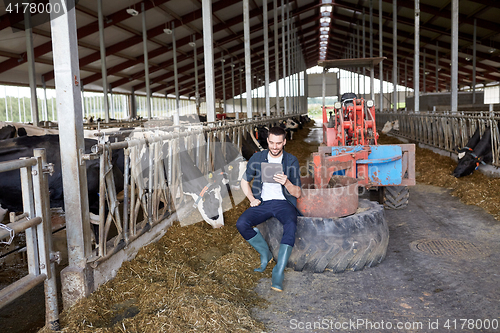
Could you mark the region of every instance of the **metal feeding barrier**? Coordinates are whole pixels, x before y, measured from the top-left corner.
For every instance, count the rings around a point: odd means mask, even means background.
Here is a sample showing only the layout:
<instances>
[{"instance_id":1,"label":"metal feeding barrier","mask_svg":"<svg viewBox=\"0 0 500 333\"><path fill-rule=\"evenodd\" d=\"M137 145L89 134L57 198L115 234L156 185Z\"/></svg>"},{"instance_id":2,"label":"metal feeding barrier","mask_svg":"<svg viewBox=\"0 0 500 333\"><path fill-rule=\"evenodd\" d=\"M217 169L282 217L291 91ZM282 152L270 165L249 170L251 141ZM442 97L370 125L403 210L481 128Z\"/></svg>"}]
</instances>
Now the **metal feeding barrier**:
<instances>
[{"instance_id":1,"label":"metal feeding barrier","mask_svg":"<svg viewBox=\"0 0 500 333\"><path fill-rule=\"evenodd\" d=\"M52 244L49 191L47 175L53 172L52 165L46 163L45 149L34 149L34 157L4 162L0 163L0 172L11 172L19 170L21 177L23 206L25 211L19 215L11 214L10 223L6 225L0 224L0 243L9 244L17 234L25 232L28 269L28 274L9 285L0 291L0 308L5 306L44 281L46 312L46 326L52 330L59 330L59 320L57 296L55 266L54 262L58 262L60 257L58 253L52 253Z\"/></svg>"},{"instance_id":2,"label":"metal feeding barrier","mask_svg":"<svg viewBox=\"0 0 500 333\"><path fill-rule=\"evenodd\" d=\"M398 120L399 124L399 130L394 130L397 135L434 147L450 152L456 152L457 149L465 147L469 139L479 127L482 136L487 127L491 128L491 143L493 158L492 165L500 167L500 137L499 128L500 114L497 112L475 112L441 113L421 112L419 113L377 113L377 127L382 128L387 121L393 121Z\"/></svg>"},{"instance_id":3,"label":"metal feeding barrier","mask_svg":"<svg viewBox=\"0 0 500 333\"><path fill-rule=\"evenodd\" d=\"M180 148L184 147L199 170L205 176L214 171L216 141L222 143L224 155L225 143L232 143L241 154L242 138L247 132L252 133L254 126L260 124L271 124L290 117L260 118L256 120L247 120L223 121L207 125L195 124L179 127L164 127L145 129L141 131L133 131L131 136L124 141L111 143L101 142L92 149L93 153L86 158L100 158L100 171L99 216L91 216L91 222L99 229L93 246L92 257L87 259L94 268L111 257L146 232L178 211L179 207L190 207L189 200L183 193L182 172L179 156ZM113 150L124 149L124 169L123 200L119 200L112 171L113 167L112 160Z\"/></svg>"}]
</instances>

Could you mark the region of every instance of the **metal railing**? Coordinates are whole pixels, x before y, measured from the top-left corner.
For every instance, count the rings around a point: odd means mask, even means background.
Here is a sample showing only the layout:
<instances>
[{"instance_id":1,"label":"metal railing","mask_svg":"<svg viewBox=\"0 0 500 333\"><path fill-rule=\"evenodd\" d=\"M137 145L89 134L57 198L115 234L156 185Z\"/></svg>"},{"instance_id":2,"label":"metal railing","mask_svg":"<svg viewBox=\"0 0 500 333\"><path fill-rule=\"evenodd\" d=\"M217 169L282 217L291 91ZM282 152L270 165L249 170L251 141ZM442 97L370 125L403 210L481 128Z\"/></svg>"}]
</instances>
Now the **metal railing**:
<instances>
[{"instance_id":1,"label":"metal railing","mask_svg":"<svg viewBox=\"0 0 500 333\"><path fill-rule=\"evenodd\" d=\"M297 114L279 117L268 117L238 120L226 120L204 125L194 125L178 127L153 128L133 132L133 136L125 141L105 144L101 139L99 144L93 147L93 158L100 158L100 194L99 217L91 216L91 222L98 226L98 239L93 245L93 255L88 260L94 268L159 223L178 211L179 207L191 207L191 199L184 195L182 181L182 170L179 158L180 147L185 147L193 161L203 175L209 177L209 173L213 171L216 157L215 148L216 142L233 144L241 154L242 138L248 132L252 133L254 125L275 123ZM113 166L112 161L113 151L123 149L124 157L124 192L121 210L112 173ZM114 224L114 233L109 231Z\"/></svg>"},{"instance_id":2,"label":"metal railing","mask_svg":"<svg viewBox=\"0 0 500 333\"><path fill-rule=\"evenodd\" d=\"M57 296L55 266L54 262L58 261L59 255L52 252L52 242L50 208L50 204L47 174L52 172L52 166L46 163L45 149L34 149L34 157L0 163L0 172L14 172L19 169L22 187L22 196L24 212L17 216L11 213L10 223L6 225L0 224L0 243L9 244L17 234L25 232L28 269L28 274L0 291L0 308L6 305L44 281L46 312L46 326L52 330L59 330L59 320ZM3 240L9 238L8 242Z\"/></svg>"},{"instance_id":3,"label":"metal railing","mask_svg":"<svg viewBox=\"0 0 500 333\"><path fill-rule=\"evenodd\" d=\"M396 135L450 152L456 152L456 149L465 147L469 139L479 127L482 136L487 127L492 128L491 142L493 157L492 165L500 167L499 153L500 145L500 137L499 128L500 114L497 112L470 112L448 113L421 112L419 113L376 113L377 128L381 129L387 121L399 120L399 130L394 132Z\"/></svg>"}]
</instances>

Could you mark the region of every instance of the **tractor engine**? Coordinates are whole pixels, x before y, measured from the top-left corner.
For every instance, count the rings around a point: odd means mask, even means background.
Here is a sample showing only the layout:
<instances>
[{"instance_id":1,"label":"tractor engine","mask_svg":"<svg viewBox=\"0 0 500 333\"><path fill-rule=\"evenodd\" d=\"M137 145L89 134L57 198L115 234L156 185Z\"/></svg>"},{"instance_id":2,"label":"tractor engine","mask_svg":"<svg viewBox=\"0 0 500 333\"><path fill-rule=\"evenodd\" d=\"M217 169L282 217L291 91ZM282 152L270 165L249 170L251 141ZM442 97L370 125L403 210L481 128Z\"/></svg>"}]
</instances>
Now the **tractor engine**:
<instances>
[{"instance_id":1,"label":"tractor engine","mask_svg":"<svg viewBox=\"0 0 500 333\"><path fill-rule=\"evenodd\" d=\"M353 93L346 93L341 96L341 100L335 103L333 107L323 107L323 134L324 132L323 142L328 146L374 145L377 145L378 135L376 131L374 100L366 100L359 98ZM327 111L329 114L329 119L327 119Z\"/></svg>"}]
</instances>

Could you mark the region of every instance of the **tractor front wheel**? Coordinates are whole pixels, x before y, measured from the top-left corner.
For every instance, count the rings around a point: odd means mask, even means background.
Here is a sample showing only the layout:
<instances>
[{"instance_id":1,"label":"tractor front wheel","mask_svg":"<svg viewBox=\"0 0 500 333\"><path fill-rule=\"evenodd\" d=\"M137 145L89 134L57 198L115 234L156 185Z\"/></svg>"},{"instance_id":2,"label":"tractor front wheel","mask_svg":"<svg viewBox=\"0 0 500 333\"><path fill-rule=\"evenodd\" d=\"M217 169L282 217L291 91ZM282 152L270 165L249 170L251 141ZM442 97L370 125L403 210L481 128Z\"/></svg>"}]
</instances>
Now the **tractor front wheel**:
<instances>
[{"instance_id":1,"label":"tractor front wheel","mask_svg":"<svg viewBox=\"0 0 500 333\"><path fill-rule=\"evenodd\" d=\"M334 218L298 217L295 244L287 266L297 271L310 271L319 273L326 270L338 273L347 270L359 270L377 265L385 258L389 237L389 230L385 220L383 207L377 203L362 198L359 202L359 208L357 213L346 217ZM283 234L282 224L274 217L257 226L269 245L275 259L277 258L281 239Z\"/></svg>"}]
</instances>

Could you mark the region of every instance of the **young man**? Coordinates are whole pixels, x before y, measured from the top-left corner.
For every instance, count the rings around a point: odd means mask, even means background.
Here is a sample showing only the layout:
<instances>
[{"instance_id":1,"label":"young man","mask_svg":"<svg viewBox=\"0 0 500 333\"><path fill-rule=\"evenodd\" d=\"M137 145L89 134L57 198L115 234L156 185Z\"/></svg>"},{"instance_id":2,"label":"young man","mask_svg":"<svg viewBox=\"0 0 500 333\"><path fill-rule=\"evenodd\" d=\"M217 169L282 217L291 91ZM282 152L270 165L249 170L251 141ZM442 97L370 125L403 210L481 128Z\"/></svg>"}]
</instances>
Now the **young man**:
<instances>
[{"instance_id":1,"label":"young man","mask_svg":"<svg viewBox=\"0 0 500 333\"><path fill-rule=\"evenodd\" d=\"M241 181L241 188L250 202L250 207L241 215L236 224L238 231L260 254L261 264L255 271L263 272L272 258L268 245L261 234L255 226L275 216L283 225L283 235L280 246L277 263L272 272L272 290L283 291L284 270L286 266L294 245L298 211L296 207L298 199L301 195L301 188L299 164L296 157L284 151L284 147L286 143L286 133L281 127L273 127L269 130L268 141L269 148L253 155L248 162L246 172ZM274 175L273 182L262 182L261 162L274 163L281 163L284 173ZM253 185L249 186L253 178Z\"/></svg>"}]
</instances>

